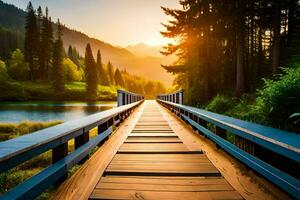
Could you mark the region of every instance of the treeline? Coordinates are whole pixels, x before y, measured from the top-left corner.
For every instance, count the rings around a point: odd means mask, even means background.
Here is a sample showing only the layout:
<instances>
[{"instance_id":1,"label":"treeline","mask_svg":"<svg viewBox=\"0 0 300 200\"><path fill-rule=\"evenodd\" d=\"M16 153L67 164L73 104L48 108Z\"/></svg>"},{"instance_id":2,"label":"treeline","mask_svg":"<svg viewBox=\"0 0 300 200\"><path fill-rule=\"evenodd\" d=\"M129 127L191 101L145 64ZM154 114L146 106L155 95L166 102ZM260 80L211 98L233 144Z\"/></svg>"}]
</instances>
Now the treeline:
<instances>
[{"instance_id":1,"label":"treeline","mask_svg":"<svg viewBox=\"0 0 300 200\"><path fill-rule=\"evenodd\" d=\"M0 59L6 60L7 59L8 59L11 53L11 52L20 47L24 45L23 44L24 37L23 33L18 32L10 29L4 28L0 26L0 42L1 46L0 51Z\"/></svg>"},{"instance_id":2,"label":"treeline","mask_svg":"<svg viewBox=\"0 0 300 200\"><path fill-rule=\"evenodd\" d=\"M111 62L106 65L102 63L100 50L99 49L95 60L90 44L87 44L84 58L79 54L78 50L70 45L66 53L63 46L62 35L64 27L59 20L54 26L49 16L47 6L44 14L41 7L35 10L30 1L27 8L24 43L24 49L16 49L14 42L20 42L13 37L5 37L4 44L11 43L10 47L2 50L5 55L2 59L7 62L0 61L0 81L5 82L2 86L9 95L5 96L14 96L10 91L22 91L22 88L16 89L10 89L10 87L15 87L17 84L8 84L11 80L22 82L45 83L51 85L51 91L47 91L54 96L60 97L65 96L69 100L73 95L78 101L78 96L82 96L82 100L91 100L112 99L112 90L116 91L117 88L123 88L133 92L144 94L146 93L148 97L154 97L158 93L165 92L165 88L162 82L145 80L139 77L128 74L125 70L121 71L115 68ZM86 95L82 95L81 85L70 91L67 85L72 82L84 82ZM4 29L0 29L0 34L3 32L9 36L11 33ZM46 93L41 93L35 91L40 97ZM103 86L108 88L103 90ZM22 95L22 98L27 95Z\"/></svg>"},{"instance_id":3,"label":"treeline","mask_svg":"<svg viewBox=\"0 0 300 200\"><path fill-rule=\"evenodd\" d=\"M112 86L117 86L123 88L127 90L135 93L144 94L146 98L155 98L156 95L160 93L164 93L166 90L165 86L159 81L153 81L147 80L143 78L129 74L126 70L123 70L115 69L110 61L105 67L102 62L100 50L97 51L97 57L95 62L90 44L87 44L85 56L85 66L87 87L87 91L89 95L93 96L97 94L97 85ZM71 46L68 51L73 51ZM75 50L75 54L78 55L78 54Z\"/></svg>"},{"instance_id":4,"label":"treeline","mask_svg":"<svg viewBox=\"0 0 300 200\"><path fill-rule=\"evenodd\" d=\"M166 31L161 32L163 36L175 39L179 43L167 45L162 53L166 55L177 54L179 58L175 65L171 66L162 66L167 70L177 75L175 82L176 85L184 88L186 92L186 100L191 104L204 103L213 98L216 94L221 93L233 94L239 97L245 93L254 92L263 83L262 78L271 76L281 72L281 67L287 65L291 59L295 59L300 52L300 0L225 0L221 1L207 0L182 0L180 3L183 9L176 9L162 8L167 15L173 18L169 23L165 24Z\"/></svg>"}]
</instances>

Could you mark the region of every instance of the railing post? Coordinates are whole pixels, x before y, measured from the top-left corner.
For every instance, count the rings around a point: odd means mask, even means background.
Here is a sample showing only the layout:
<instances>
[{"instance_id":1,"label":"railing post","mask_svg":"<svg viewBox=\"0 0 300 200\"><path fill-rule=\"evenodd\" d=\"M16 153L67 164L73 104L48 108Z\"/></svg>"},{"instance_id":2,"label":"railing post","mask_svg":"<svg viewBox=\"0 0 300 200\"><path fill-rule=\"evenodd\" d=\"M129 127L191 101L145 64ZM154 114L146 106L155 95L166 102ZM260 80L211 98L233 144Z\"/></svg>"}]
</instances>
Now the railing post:
<instances>
[{"instance_id":1,"label":"railing post","mask_svg":"<svg viewBox=\"0 0 300 200\"><path fill-rule=\"evenodd\" d=\"M133 103L141 100L144 99L141 95L139 95L132 93L121 90L116 91L118 92L118 98L117 96L118 103L118 107L121 106Z\"/></svg>"},{"instance_id":2,"label":"railing post","mask_svg":"<svg viewBox=\"0 0 300 200\"><path fill-rule=\"evenodd\" d=\"M221 128L217 126L216 127L216 135L217 135L224 139L228 139L227 138L226 130Z\"/></svg>"},{"instance_id":3,"label":"railing post","mask_svg":"<svg viewBox=\"0 0 300 200\"><path fill-rule=\"evenodd\" d=\"M66 156L68 155L68 143L66 142L52 149L52 163L54 163L60 160Z\"/></svg>"},{"instance_id":4,"label":"railing post","mask_svg":"<svg viewBox=\"0 0 300 200\"><path fill-rule=\"evenodd\" d=\"M77 149L81 146L89 141L89 131L87 131L82 134L76 137L75 138L75 149Z\"/></svg>"},{"instance_id":5,"label":"railing post","mask_svg":"<svg viewBox=\"0 0 300 200\"><path fill-rule=\"evenodd\" d=\"M123 97L124 93L120 90L118 90L117 93L117 100L118 106L117 104L118 107L124 105L124 98Z\"/></svg>"}]
</instances>

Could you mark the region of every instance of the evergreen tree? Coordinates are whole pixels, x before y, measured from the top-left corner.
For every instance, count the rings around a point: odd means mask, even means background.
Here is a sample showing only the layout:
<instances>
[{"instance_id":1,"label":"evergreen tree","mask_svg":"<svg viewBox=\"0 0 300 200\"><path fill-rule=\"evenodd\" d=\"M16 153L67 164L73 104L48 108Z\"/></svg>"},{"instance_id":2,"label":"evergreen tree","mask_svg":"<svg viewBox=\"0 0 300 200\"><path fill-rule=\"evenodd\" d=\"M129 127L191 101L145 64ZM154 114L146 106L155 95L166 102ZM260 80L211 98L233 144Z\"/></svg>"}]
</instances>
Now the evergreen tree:
<instances>
[{"instance_id":1,"label":"evergreen tree","mask_svg":"<svg viewBox=\"0 0 300 200\"><path fill-rule=\"evenodd\" d=\"M50 79L50 72L51 72L50 68L51 54L53 46L53 32L51 19L48 15L48 9L46 6L45 13L46 11L45 17L44 15L42 19L41 34L41 38L40 57L40 75L42 79Z\"/></svg>"},{"instance_id":2,"label":"evergreen tree","mask_svg":"<svg viewBox=\"0 0 300 200\"><path fill-rule=\"evenodd\" d=\"M258 86L262 84L261 78L268 77L277 72L283 61L292 57L292 52L300 49L295 47L300 34L300 19L300 5L298 0L225 0L221 1L209 0L181 0L179 2L183 9L176 9L162 8L165 13L173 18L169 23L164 25L167 30L162 32L163 36L176 39L180 44L171 44L165 47L164 55L176 54L179 58L175 65L167 66L163 66L167 71L176 74L175 83L186 90L186 98L190 104L204 103L215 95L224 91L235 92L238 97L246 92L254 92Z\"/></svg>"},{"instance_id":3,"label":"evergreen tree","mask_svg":"<svg viewBox=\"0 0 300 200\"><path fill-rule=\"evenodd\" d=\"M117 69L114 76L115 82L115 84L119 86L124 87L125 85L122 75L119 70L120 69Z\"/></svg>"},{"instance_id":4,"label":"evergreen tree","mask_svg":"<svg viewBox=\"0 0 300 200\"><path fill-rule=\"evenodd\" d=\"M98 79L100 84L105 86L109 86L109 79L107 74L103 67L102 62L100 50L98 50L97 55L97 69Z\"/></svg>"},{"instance_id":5,"label":"evergreen tree","mask_svg":"<svg viewBox=\"0 0 300 200\"><path fill-rule=\"evenodd\" d=\"M27 12L25 28L25 37L24 44L25 56L25 60L29 63L30 71L30 79L34 81L35 76L36 66L36 62L38 55L39 40L38 33L37 21L35 11L31 3L30 1L27 7Z\"/></svg>"},{"instance_id":6,"label":"evergreen tree","mask_svg":"<svg viewBox=\"0 0 300 200\"><path fill-rule=\"evenodd\" d=\"M114 68L110 61L109 61L107 65L107 69L110 83L110 85L115 85L114 75L115 73L114 72Z\"/></svg>"},{"instance_id":7,"label":"evergreen tree","mask_svg":"<svg viewBox=\"0 0 300 200\"><path fill-rule=\"evenodd\" d=\"M96 64L95 62L90 44L87 44L85 53L85 57L86 75L86 81L87 85L86 88L88 95L92 97L93 98L97 96L97 83L98 85L97 74Z\"/></svg>"},{"instance_id":8,"label":"evergreen tree","mask_svg":"<svg viewBox=\"0 0 300 200\"><path fill-rule=\"evenodd\" d=\"M65 79L63 69L63 54L64 48L63 50L62 34L62 27L58 19L57 26L57 38L53 46L53 59L52 57L53 65L53 86L55 89L55 90L59 92L59 91L64 90Z\"/></svg>"},{"instance_id":9,"label":"evergreen tree","mask_svg":"<svg viewBox=\"0 0 300 200\"><path fill-rule=\"evenodd\" d=\"M75 47L73 47L70 45L69 44L68 53L67 52L68 56L73 62L74 63L76 64L78 69L80 68L80 64L79 59L80 61L80 56L78 52Z\"/></svg>"}]
</instances>

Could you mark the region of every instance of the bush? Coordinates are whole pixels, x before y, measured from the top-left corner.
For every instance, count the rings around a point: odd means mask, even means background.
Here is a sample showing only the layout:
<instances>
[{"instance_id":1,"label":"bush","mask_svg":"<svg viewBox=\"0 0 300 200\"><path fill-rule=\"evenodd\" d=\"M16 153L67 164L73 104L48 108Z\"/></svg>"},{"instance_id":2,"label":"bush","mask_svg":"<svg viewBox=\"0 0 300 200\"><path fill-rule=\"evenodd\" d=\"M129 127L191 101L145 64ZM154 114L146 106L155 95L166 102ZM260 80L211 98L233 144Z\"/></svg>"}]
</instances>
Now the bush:
<instances>
[{"instance_id":1,"label":"bush","mask_svg":"<svg viewBox=\"0 0 300 200\"><path fill-rule=\"evenodd\" d=\"M16 80L27 80L29 77L29 72L30 70L28 65L25 61L24 59L24 55L20 49L16 49L13 53L12 51L11 57L9 61L8 73L10 77Z\"/></svg>"},{"instance_id":2,"label":"bush","mask_svg":"<svg viewBox=\"0 0 300 200\"><path fill-rule=\"evenodd\" d=\"M219 95L218 93L218 95L214 97L212 101L206 106L206 109L213 112L220 113L222 114L231 109L235 106L236 102L237 101L232 98L224 95Z\"/></svg>"},{"instance_id":3,"label":"bush","mask_svg":"<svg viewBox=\"0 0 300 200\"><path fill-rule=\"evenodd\" d=\"M7 70L6 65L4 61L0 60L0 76L2 76L5 75L3 76L7 75Z\"/></svg>"},{"instance_id":4,"label":"bush","mask_svg":"<svg viewBox=\"0 0 300 200\"><path fill-rule=\"evenodd\" d=\"M81 81L83 78L83 71L80 67L79 69L78 66L72 62L69 58L65 58L63 61L64 76L67 82L68 81Z\"/></svg>"},{"instance_id":5,"label":"bush","mask_svg":"<svg viewBox=\"0 0 300 200\"><path fill-rule=\"evenodd\" d=\"M283 74L279 75L276 80L265 80L265 86L260 90L258 92L259 96L257 101L264 105L263 106L267 115L267 117L271 120L273 125L283 129L285 122L289 117L291 115L296 112L300 112L300 66L299 64L294 68L288 68L283 70Z\"/></svg>"}]
</instances>

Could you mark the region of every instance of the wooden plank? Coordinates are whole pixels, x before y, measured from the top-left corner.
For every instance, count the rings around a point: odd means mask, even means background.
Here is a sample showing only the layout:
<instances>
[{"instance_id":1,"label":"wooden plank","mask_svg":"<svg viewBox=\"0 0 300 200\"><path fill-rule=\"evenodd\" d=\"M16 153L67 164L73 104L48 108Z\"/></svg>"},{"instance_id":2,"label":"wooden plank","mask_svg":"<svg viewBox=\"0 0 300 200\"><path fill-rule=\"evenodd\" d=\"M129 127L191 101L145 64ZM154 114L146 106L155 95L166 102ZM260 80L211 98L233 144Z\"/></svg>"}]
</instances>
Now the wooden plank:
<instances>
[{"instance_id":1,"label":"wooden plank","mask_svg":"<svg viewBox=\"0 0 300 200\"><path fill-rule=\"evenodd\" d=\"M115 158L111 161L122 160L163 160L167 161L178 160L185 160L183 161L192 160L196 161L205 160L206 162L210 162L210 161L205 154L156 154L150 155L152 154L147 155L143 154L117 154L113 157Z\"/></svg>"},{"instance_id":2,"label":"wooden plank","mask_svg":"<svg viewBox=\"0 0 300 200\"><path fill-rule=\"evenodd\" d=\"M227 181L222 177L168 177L166 180L166 177L157 177L141 176L137 177L131 176L104 176L106 177L102 177L96 187L97 187L102 183L128 183L137 184L137 183L142 184L146 184L167 185L212 185L216 184L223 185L229 185Z\"/></svg>"},{"instance_id":3,"label":"wooden plank","mask_svg":"<svg viewBox=\"0 0 300 200\"><path fill-rule=\"evenodd\" d=\"M126 139L129 133L133 128L135 124L143 109L144 105L136 109L132 115L129 116L115 132L108 141L103 144L93 155L75 174L61 185L53 196L53 199L59 199L63 200L68 199L85 200L89 197L93 190L106 168L121 145Z\"/></svg>"},{"instance_id":4,"label":"wooden plank","mask_svg":"<svg viewBox=\"0 0 300 200\"><path fill-rule=\"evenodd\" d=\"M208 157L216 167L220 170L222 174L229 183L246 199L274 199L274 197L277 199L292 199L289 197L275 186L269 182L265 180L263 180L261 176L258 176L248 170L238 161L227 154L222 150L216 148L215 144L208 139L205 138L193 131L191 127L187 126L183 121L179 120L177 116L174 115L169 111L161 106L160 108L165 118L170 124L174 131L187 146L192 150L197 150L202 149L206 152Z\"/></svg>"},{"instance_id":5,"label":"wooden plank","mask_svg":"<svg viewBox=\"0 0 300 200\"><path fill-rule=\"evenodd\" d=\"M125 190L132 190L139 191L143 190L158 191L189 192L212 191L233 191L232 187L228 184L216 184L218 183L208 185L204 184L200 185L189 185L184 183L180 185L176 185L172 184L171 185L167 184L156 184L146 183L148 184L142 183L134 183L130 182L124 183L115 183L117 182L109 183L105 182L101 182L97 184L96 189L104 189Z\"/></svg>"},{"instance_id":6,"label":"wooden plank","mask_svg":"<svg viewBox=\"0 0 300 200\"><path fill-rule=\"evenodd\" d=\"M181 143L167 143L163 145L162 145L159 143L150 143L152 144L144 143L140 143L134 144L128 143L124 143L120 148L118 151L119 152L165 152L184 151L189 151L186 146Z\"/></svg>"},{"instance_id":7,"label":"wooden plank","mask_svg":"<svg viewBox=\"0 0 300 200\"><path fill-rule=\"evenodd\" d=\"M235 200L239 200L243 199L237 192L231 191L226 191L204 192L172 192L150 191L145 191L125 190L99 189L95 189L90 197L90 199L137 199L158 200L156 199L163 200L171 200L169 199L176 200L192 199L199 200L229 200L227 199Z\"/></svg>"}]
</instances>

